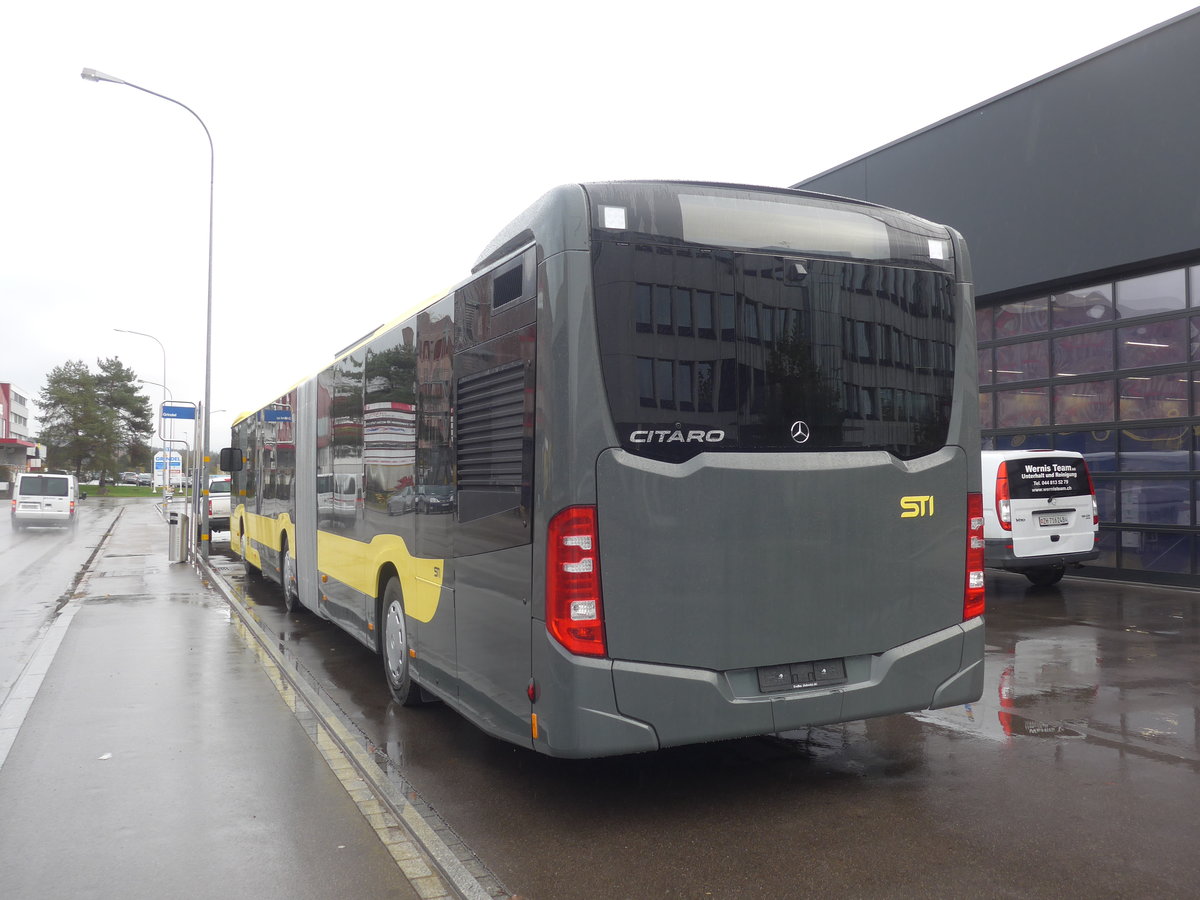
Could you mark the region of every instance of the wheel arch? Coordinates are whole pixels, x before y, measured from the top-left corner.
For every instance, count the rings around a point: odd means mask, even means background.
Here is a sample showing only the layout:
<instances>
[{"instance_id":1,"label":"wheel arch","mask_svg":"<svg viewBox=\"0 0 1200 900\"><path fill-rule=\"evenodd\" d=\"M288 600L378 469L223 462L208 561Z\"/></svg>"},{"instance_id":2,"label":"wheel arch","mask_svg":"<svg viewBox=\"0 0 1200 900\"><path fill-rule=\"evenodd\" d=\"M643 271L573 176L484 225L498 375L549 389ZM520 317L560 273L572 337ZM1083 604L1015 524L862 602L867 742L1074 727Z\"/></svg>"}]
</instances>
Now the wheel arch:
<instances>
[{"instance_id":1,"label":"wheel arch","mask_svg":"<svg viewBox=\"0 0 1200 900\"><path fill-rule=\"evenodd\" d=\"M382 652L383 628L382 628L384 596L387 585L392 578L396 579L403 598L403 583L398 570L393 562L387 561L381 565L376 578L376 585L374 609L375 635L375 644L377 652Z\"/></svg>"}]
</instances>

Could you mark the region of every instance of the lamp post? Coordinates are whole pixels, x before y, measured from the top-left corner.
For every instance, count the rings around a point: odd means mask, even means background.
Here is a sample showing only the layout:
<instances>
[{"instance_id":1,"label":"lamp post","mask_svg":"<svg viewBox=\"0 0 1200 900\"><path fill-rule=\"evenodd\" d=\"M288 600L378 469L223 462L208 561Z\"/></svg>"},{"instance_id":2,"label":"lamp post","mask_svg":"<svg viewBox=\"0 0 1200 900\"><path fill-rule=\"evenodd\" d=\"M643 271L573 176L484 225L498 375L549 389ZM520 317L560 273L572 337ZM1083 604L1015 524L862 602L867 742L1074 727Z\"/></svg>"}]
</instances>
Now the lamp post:
<instances>
[{"instance_id":1,"label":"lamp post","mask_svg":"<svg viewBox=\"0 0 1200 900\"><path fill-rule=\"evenodd\" d=\"M83 79L98 82L106 82L127 86L167 101L183 108L197 120L203 129L210 147L210 175L206 322L205 377L202 430L204 445L200 447L200 453L206 468L208 463L209 413L211 389L212 305L213 212L213 193L215 170L215 153L210 132L204 122L194 110L177 100L124 80L89 68L84 68L80 74ZM211 540L207 504L201 504L201 558L208 560Z\"/></svg>"},{"instance_id":2,"label":"lamp post","mask_svg":"<svg viewBox=\"0 0 1200 900\"><path fill-rule=\"evenodd\" d=\"M148 338L158 343L163 355L163 380L160 386L163 390L163 403L165 404L168 394L166 373L167 367L166 362L167 358L165 347L160 339L150 334L126 329L114 328L113 331L131 334ZM164 463L167 458L167 447L164 424L162 417L162 409L160 405L160 438L163 442L162 446ZM145 382L151 384L154 382Z\"/></svg>"}]
</instances>

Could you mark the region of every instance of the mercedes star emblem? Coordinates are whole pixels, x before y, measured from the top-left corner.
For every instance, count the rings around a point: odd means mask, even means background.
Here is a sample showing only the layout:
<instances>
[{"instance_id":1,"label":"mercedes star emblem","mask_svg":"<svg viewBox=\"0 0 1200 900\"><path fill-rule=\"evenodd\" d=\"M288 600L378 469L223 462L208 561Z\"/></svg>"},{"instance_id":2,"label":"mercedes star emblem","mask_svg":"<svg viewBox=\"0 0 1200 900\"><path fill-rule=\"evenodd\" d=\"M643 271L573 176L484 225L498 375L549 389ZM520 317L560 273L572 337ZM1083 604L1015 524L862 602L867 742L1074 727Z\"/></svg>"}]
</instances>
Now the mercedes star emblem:
<instances>
[{"instance_id":1,"label":"mercedes star emblem","mask_svg":"<svg viewBox=\"0 0 1200 900\"><path fill-rule=\"evenodd\" d=\"M802 421L796 421L791 425L790 433L793 440L797 443L804 443L810 438L810 429L806 422Z\"/></svg>"}]
</instances>

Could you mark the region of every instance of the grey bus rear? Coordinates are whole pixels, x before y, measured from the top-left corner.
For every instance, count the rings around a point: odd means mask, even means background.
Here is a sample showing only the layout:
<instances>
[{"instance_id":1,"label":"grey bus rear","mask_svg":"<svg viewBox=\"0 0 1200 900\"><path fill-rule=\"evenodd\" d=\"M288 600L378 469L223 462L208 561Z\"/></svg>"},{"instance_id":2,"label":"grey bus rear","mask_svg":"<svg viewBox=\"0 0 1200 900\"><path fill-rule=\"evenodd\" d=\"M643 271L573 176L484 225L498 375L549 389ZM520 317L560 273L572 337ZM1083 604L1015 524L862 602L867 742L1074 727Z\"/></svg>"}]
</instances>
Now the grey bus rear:
<instances>
[{"instance_id":1,"label":"grey bus rear","mask_svg":"<svg viewBox=\"0 0 1200 900\"><path fill-rule=\"evenodd\" d=\"M966 250L953 230L877 206L784 189L650 182L570 185L551 191L499 235L464 282L439 300L360 339L320 372L237 424L233 546L299 602L380 653L392 696L405 705L435 696L493 735L549 755L579 757L625 753L973 701L982 693L983 532L972 297Z\"/></svg>"},{"instance_id":2,"label":"grey bus rear","mask_svg":"<svg viewBox=\"0 0 1200 900\"><path fill-rule=\"evenodd\" d=\"M590 229L552 230L539 271L535 493L535 565L532 704L536 748L557 755L599 755L762 733L974 701L982 691L982 530L971 293L965 248L954 231L878 207L786 191L679 184L604 184L560 189L534 211L551 225L586 220ZM555 513L576 508L596 519L593 533L556 530ZM967 565L971 521L976 524L976 563ZM570 638L576 612L582 641ZM555 595L564 576L568 600Z\"/></svg>"}]
</instances>

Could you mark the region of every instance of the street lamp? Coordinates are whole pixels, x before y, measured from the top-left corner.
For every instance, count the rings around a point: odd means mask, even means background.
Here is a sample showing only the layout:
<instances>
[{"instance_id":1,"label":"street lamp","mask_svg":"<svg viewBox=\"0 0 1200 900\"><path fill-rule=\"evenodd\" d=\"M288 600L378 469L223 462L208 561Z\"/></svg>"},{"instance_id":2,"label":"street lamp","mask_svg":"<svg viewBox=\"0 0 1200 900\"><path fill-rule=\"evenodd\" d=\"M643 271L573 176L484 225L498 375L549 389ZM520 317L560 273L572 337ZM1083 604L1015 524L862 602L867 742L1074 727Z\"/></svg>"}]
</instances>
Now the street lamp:
<instances>
[{"instance_id":1,"label":"street lamp","mask_svg":"<svg viewBox=\"0 0 1200 900\"><path fill-rule=\"evenodd\" d=\"M160 386L163 390L163 404L167 401L166 374L166 361L167 357L165 347L160 339L150 334L126 329L114 328L115 332L127 333L145 337L153 340L158 343L163 355L163 382ZM162 415L162 408L160 405L160 439L164 440L162 445L164 466L166 463L168 447L166 441L164 422ZM164 479L164 488L166 483Z\"/></svg>"},{"instance_id":2,"label":"street lamp","mask_svg":"<svg viewBox=\"0 0 1200 900\"><path fill-rule=\"evenodd\" d=\"M85 67L80 74L83 79L98 82L106 82L127 86L167 101L183 108L199 122L204 131L210 147L210 181L206 326L205 379L202 430L205 444L200 449L204 464L208 464L209 414L211 388L212 304L213 211L213 192L215 169L215 153L210 132L204 122L194 110L175 99L110 75ZM211 540L207 504L201 504L201 555L204 560L208 559Z\"/></svg>"}]
</instances>

